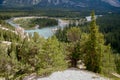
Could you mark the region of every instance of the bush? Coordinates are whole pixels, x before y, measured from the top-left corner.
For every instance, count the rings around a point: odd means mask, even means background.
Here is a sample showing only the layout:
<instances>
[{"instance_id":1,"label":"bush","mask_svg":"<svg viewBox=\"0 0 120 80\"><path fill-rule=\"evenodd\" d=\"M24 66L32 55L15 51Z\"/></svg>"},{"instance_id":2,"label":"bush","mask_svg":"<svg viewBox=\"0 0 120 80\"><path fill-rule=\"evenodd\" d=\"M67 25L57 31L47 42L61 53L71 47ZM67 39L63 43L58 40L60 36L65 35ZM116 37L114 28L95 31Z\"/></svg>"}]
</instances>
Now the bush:
<instances>
[{"instance_id":1,"label":"bush","mask_svg":"<svg viewBox=\"0 0 120 80\"><path fill-rule=\"evenodd\" d=\"M120 74L120 55L118 54L116 55L115 56L115 61L117 73Z\"/></svg>"},{"instance_id":2,"label":"bush","mask_svg":"<svg viewBox=\"0 0 120 80\"><path fill-rule=\"evenodd\" d=\"M65 57L66 51L64 51L64 49L62 45L58 41L54 36L53 38L49 38L44 44L43 43L42 50L40 50L39 54L39 58L40 62L39 65L40 69L39 67L39 73L37 74L45 74L50 73L57 70L65 70L63 69L67 68L67 62L65 61Z\"/></svg>"}]
</instances>

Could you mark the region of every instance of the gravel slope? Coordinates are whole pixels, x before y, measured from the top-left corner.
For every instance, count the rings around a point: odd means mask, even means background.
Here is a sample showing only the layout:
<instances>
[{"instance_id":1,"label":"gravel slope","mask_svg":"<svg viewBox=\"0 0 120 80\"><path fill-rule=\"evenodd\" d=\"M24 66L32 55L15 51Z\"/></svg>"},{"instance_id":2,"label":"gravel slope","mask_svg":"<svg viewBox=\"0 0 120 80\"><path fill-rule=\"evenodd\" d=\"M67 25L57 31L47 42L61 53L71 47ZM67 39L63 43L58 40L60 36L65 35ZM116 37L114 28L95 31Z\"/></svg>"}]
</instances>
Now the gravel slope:
<instances>
[{"instance_id":1,"label":"gravel slope","mask_svg":"<svg viewBox=\"0 0 120 80\"><path fill-rule=\"evenodd\" d=\"M39 78L36 80L111 80L106 78L100 76L100 75L90 72L83 70L72 69L69 69L64 71L59 72L61 71L55 72L48 77L43 78Z\"/></svg>"}]
</instances>

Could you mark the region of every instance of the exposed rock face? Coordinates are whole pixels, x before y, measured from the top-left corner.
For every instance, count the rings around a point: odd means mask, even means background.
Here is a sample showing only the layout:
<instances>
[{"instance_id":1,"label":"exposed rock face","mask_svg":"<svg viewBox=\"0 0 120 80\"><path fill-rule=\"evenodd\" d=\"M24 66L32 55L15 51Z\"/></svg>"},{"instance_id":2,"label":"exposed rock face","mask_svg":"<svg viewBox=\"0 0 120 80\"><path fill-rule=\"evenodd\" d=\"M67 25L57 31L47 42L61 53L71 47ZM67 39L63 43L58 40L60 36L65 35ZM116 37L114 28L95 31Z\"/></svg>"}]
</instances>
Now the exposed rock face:
<instances>
[{"instance_id":1,"label":"exposed rock face","mask_svg":"<svg viewBox=\"0 0 120 80\"><path fill-rule=\"evenodd\" d=\"M15 31L18 32L16 33L20 35L23 40L25 37L25 32L23 28L18 26L18 27L15 28Z\"/></svg>"}]
</instances>

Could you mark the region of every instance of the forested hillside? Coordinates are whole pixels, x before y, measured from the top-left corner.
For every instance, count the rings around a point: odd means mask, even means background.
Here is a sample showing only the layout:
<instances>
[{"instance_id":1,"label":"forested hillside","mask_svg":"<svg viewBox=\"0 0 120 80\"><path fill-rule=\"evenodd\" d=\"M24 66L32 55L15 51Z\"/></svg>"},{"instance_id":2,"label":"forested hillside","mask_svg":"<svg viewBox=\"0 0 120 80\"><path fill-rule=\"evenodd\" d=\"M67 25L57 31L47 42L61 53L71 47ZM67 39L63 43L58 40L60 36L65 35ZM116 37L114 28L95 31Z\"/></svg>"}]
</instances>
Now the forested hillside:
<instances>
[{"instance_id":1,"label":"forested hillside","mask_svg":"<svg viewBox=\"0 0 120 80\"><path fill-rule=\"evenodd\" d=\"M119 14L113 14L109 15L105 15L101 17L98 17L97 20L97 24L100 24L95 28L90 28L90 23L92 22L88 22L84 24L75 25L75 23L69 25L69 27L64 28L64 30L59 29L56 33L56 37L57 37L59 41L63 42L67 42L69 43L71 42L69 38L74 39L72 40L76 39L80 39L81 37L81 41L84 41L79 44L82 46L80 50L84 49L85 47L86 48L84 52L80 51L82 53L80 54L85 53L86 53L89 48L93 48L88 45L92 45L96 46L93 44L95 44L94 42L102 43L103 44L107 46L106 48L101 46L103 51L105 50L103 49L106 49L105 53L104 52L100 52L103 53L105 54L103 54L101 54L103 59L103 57L104 56L105 56L104 58L106 59L110 59L111 61L106 62L104 65L102 64L104 67L102 68L101 66L101 69L103 69L103 73L107 71L109 73L113 68L116 63L116 69L119 74L119 69L120 65L119 56L120 58L119 52L120 48L119 47L119 43L120 39L119 32L120 29L119 28L120 23ZM74 30L73 26L74 27L77 26L75 27L81 30L82 34L81 36L77 34L80 31ZM97 41L93 41L87 42L88 43L85 42L88 40L88 41L91 40L95 40L93 39L98 39ZM99 32L103 33L101 34L103 35L99 34L99 35L100 36L95 38L95 36L99 36L98 35L98 33L97 32ZM94 29L93 32L92 34L91 33L91 29ZM89 39L90 34L92 35L91 37L92 39ZM86 44L86 45L84 48L83 44L85 44L86 43ZM95 31L97 35L93 34ZM107 67L109 64L109 68ZM96 25L95 22L94 25ZM92 38L93 36L94 36L94 38ZM78 47L77 50L79 50ZM88 69L90 68L91 69L89 66ZM100 29L98 30L98 28ZM93 49L92 51L94 51ZM99 51L98 49L97 51ZM107 54L108 52L108 56ZM114 59L115 57L115 61ZM90 60L89 58L88 60ZM113 61L111 60L113 59ZM98 60L97 62L99 62ZM106 69L105 67L106 65ZM102 40L103 39L105 40ZM113 54L110 54L111 53Z\"/></svg>"},{"instance_id":2,"label":"forested hillside","mask_svg":"<svg viewBox=\"0 0 120 80\"><path fill-rule=\"evenodd\" d=\"M0 22L1 27L3 27L7 25L8 30L6 30L0 29L0 64L0 77L4 78L7 80L23 80L25 76L28 76L34 73L36 77L37 76L38 76L42 77L47 76L53 72L58 71L60 71L73 67L77 68L78 62L80 61L86 66L86 70L101 74L110 78L116 79L118 78L113 77L112 73L116 73L120 74L120 68L119 70L120 64L120 55L118 54L113 54L114 52L110 45L106 43L107 39L107 33L112 32L112 30L114 30L114 27L111 26L110 31L108 27L107 27L108 32L106 31L105 33L105 29L103 24L102 23L102 19L104 20L104 18L97 18L99 19L98 23L98 25L96 21L94 12L92 12L91 15L91 22L85 24L77 25L79 26L74 25L70 25L67 27L63 29L57 30L56 34L51 37L47 39L45 39L38 34L39 33L34 32L34 34L29 36L21 37L19 33L17 34L14 33L10 30L16 30L11 28L10 29L10 25L6 24L3 19L10 19L5 17L2 19L1 17L1 24ZM10 42L12 44L8 45L3 41ZM119 24L117 25L119 19L115 23L118 27ZM107 23L107 20L103 22ZM112 20L116 19L118 18L112 18L114 19ZM101 27L98 26L99 23ZM113 45L112 45L114 49L115 49ZM115 24L113 23L111 23L111 24ZM103 28L102 30L102 24ZM115 29L119 29L117 28L115 28ZM108 18L110 17L105 17Z\"/></svg>"},{"instance_id":3,"label":"forested hillside","mask_svg":"<svg viewBox=\"0 0 120 80\"><path fill-rule=\"evenodd\" d=\"M104 33L105 35L106 40L106 44L111 44L112 48L117 51L114 52L119 52L120 54L120 15L119 14L115 14L113 15L108 15L100 17L99 17L97 21L100 27L100 31Z\"/></svg>"}]
</instances>

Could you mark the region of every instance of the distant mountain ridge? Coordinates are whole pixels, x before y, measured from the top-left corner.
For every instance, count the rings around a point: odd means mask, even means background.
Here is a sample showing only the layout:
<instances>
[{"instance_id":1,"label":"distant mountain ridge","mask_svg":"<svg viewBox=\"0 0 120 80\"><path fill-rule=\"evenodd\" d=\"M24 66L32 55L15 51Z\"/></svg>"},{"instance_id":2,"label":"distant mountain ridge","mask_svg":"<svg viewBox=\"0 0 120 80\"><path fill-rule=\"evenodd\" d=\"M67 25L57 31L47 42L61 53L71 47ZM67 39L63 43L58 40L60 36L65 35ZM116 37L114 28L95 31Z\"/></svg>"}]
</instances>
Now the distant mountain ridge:
<instances>
[{"instance_id":1,"label":"distant mountain ridge","mask_svg":"<svg viewBox=\"0 0 120 80\"><path fill-rule=\"evenodd\" d=\"M80 8L95 9L105 9L103 8L108 9L118 8L119 9L120 7L120 0L0 0L0 4L3 6L10 6L14 7L18 6L19 7L27 7L27 6L31 7L35 6L33 7L39 7L37 8L42 7L53 7L51 8L56 7L60 8L58 7L63 8Z\"/></svg>"},{"instance_id":2,"label":"distant mountain ridge","mask_svg":"<svg viewBox=\"0 0 120 80\"><path fill-rule=\"evenodd\" d=\"M111 5L112 6L116 7L120 7L120 0L101 0Z\"/></svg>"}]
</instances>

